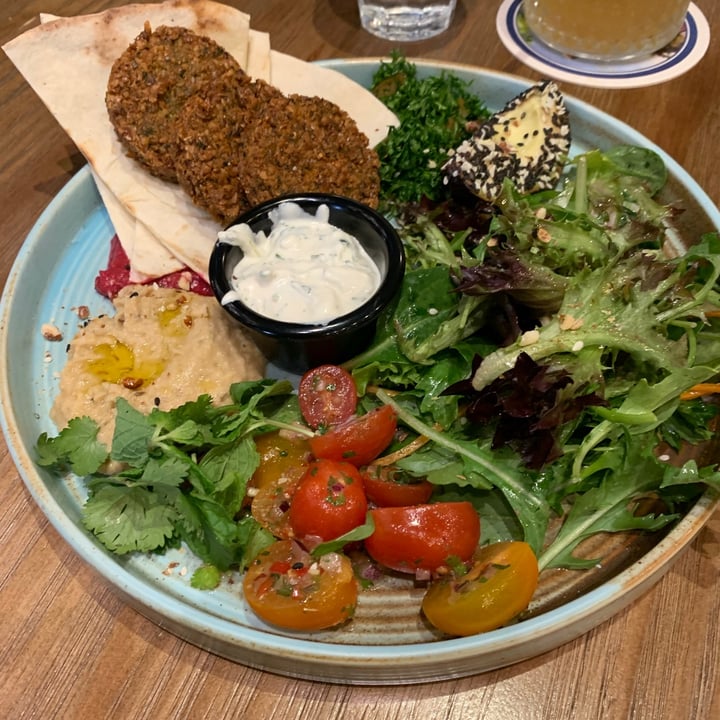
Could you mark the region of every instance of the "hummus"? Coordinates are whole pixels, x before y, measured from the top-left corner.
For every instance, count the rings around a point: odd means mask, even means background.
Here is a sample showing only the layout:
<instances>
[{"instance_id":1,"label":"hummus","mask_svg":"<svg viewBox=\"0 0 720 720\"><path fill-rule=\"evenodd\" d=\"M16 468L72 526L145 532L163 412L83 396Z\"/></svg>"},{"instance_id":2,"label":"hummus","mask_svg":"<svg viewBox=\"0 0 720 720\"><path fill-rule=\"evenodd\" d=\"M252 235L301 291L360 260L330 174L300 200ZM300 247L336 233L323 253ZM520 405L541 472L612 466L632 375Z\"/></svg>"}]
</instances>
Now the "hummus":
<instances>
[{"instance_id":1,"label":"hummus","mask_svg":"<svg viewBox=\"0 0 720 720\"><path fill-rule=\"evenodd\" d=\"M90 320L71 342L67 362L60 376L60 390L51 410L51 418L58 428L64 428L73 417L89 416L100 425L99 440L110 447L114 430L115 404L118 397L123 397L137 410L147 413L155 407L168 410L208 393L216 404L230 402L229 387L234 382L264 378L265 358L247 335L227 317L214 298L151 285L131 286L122 289L114 301L117 313L113 316L100 316Z\"/></svg>"}]
</instances>

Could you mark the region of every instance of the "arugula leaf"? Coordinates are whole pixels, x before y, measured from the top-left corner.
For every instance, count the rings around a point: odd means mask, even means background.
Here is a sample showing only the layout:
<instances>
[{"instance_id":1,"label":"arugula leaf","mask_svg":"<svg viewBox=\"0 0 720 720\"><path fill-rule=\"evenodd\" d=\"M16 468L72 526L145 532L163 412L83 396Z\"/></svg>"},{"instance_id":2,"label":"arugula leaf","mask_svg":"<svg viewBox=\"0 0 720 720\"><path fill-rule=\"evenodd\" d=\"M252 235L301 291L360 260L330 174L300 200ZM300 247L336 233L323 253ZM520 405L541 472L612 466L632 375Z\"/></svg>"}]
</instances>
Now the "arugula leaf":
<instances>
[{"instance_id":1,"label":"arugula leaf","mask_svg":"<svg viewBox=\"0 0 720 720\"><path fill-rule=\"evenodd\" d=\"M497 492L450 485L446 485L437 489L433 495L433 501L444 502L468 501L472 503L481 518L481 532L480 545L523 539L524 535L516 514L503 495Z\"/></svg>"},{"instance_id":2,"label":"arugula leaf","mask_svg":"<svg viewBox=\"0 0 720 720\"><path fill-rule=\"evenodd\" d=\"M665 474L660 485L661 489L683 485L691 485L695 486L704 485L713 488L716 492L720 492L720 470L713 466L699 467L695 460L689 460L677 469L674 468Z\"/></svg>"},{"instance_id":3,"label":"arugula leaf","mask_svg":"<svg viewBox=\"0 0 720 720\"><path fill-rule=\"evenodd\" d=\"M247 516L238 521L242 528L245 540L243 553L239 563L239 568L242 570L246 569L255 558L265 549L275 542L276 538L267 530L260 525L252 516Z\"/></svg>"},{"instance_id":4,"label":"arugula leaf","mask_svg":"<svg viewBox=\"0 0 720 720\"><path fill-rule=\"evenodd\" d=\"M645 378L640 378L630 389L620 405L615 409L594 408L594 412L604 418L601 422L595 423L586 435L575 453L572 471L574 477L581 477L584 473L582 467L590 453L603 442L613 441L618 433L628 433L633 436L650 433L667 418L672 417L680 402L679 397L682 391L714 374L714 370L704 367L696 367L676 370L658 383L650 385Z\"/></svg>"},{"instance_id":5,"label":"arugula leaf","mask_svg":"<svg viewBox=\"0 0 720 720\"><path fill-rule=\"evenodd\" d=\"M599 532L615 532L637 529L658 530L677 518L678 514L655 514L636 515L636 499L666 484L673 484L669 478L684 472L657 459L653 453L655 445L653 436L649 435L642 438L624 439L622 452L611 451L614 461L609 468L604 469L602 481L597 485L576 496L559 532L553 542L539 555L539 568L558 567L580 569L590 567L597 563L599 559L577 558L572 553L581 541Z\"/></svg>"},{"instance_id":6,"label":"arugula leaf","mask_svg":"<svg viewBox=\"0 0 720 720\"><path fill-rule=\"evenodd\" d=\"M328 553L333 552L340 553L348 543L361 541L373 534L375 528L372 516L369 512L364 523L336 538L319 544L311 551L311 555L315 558L319 558Z\"/></svg>"},{"instance_id":7,"label":"arugula leaf","mask_svg":"<svg viewBox=\"0 0 720 720\"><path fill-rule=\"evenodd\" d=\"M343 366L352 373L359 393L363 394L369 385L414 388L414 392L423 399L423 411L431 414L434 421L443 426L448 425L457 415L457 399L441 396L445 388L467 376L474 356L496 346L477 336L477 331L484 321L484 312L481 300L462 301L456 292L447 265L406 272L397 303L381 316L373 343L369 349L346 362Z\"/></svg>"},{"instance_id":8,"label":"arugula leaf","mask_svg":"<svg viewBox=\"0 0 720 720\"><path fill-rule=\"evenodd\" d=\"M453 455L455 460L462 463L462 471L453 477L453 483L459 486L466 484L472 485L474 477L482 478L481 482L487 487L487 483L499 489L515 512L523 529L524 537L537 555L544 543L550 517L550 508L545 498L533 491L530 475L522 469L518 458L495 452L483 447L475 440L466 440L450 434L447 430L440 432L429 426L382 390L377 390L377 397L384 403L392 406L398 414L399 420L419 434L431 439L436 446L440 446ZM436 474L432 481L439 482L439 478ZM399 464L406 470L404 463Z\"/></svg>"},{"instance_id":9,"label":"arugula leaf","mask_svg":"<svg viewBox=\"0 0 720 720\"><path fill-rule=\"evenodd\" d=\"M662 439L675 451L679 450L684 443L691 445L697 445L711 439L714 434L711 423L720 412L720 408L717 404L706 402L700 397L694 400L678 403L676 410L661 423L660 432Z\"/></svg>"}]
</instances>

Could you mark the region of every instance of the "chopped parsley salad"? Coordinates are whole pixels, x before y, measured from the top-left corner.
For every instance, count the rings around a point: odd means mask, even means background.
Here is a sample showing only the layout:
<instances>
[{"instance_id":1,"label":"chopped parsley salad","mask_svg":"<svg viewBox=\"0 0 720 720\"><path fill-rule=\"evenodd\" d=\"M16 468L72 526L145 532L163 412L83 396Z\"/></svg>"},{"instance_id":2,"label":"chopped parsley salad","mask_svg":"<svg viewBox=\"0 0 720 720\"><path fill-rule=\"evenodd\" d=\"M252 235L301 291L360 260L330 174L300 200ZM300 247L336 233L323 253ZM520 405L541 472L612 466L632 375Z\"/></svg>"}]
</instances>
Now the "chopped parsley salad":
<instances>
[{"instance_id":1,"label":"chopped parsley salad","mask_svg":"<svg viewBox=\"0 0 720 720\"><path fill-rule=\"evenodd\" d=\"M111 449L98 442L95 421L75 417L55 438L43 433L37 444L38 462L88 478L83 524L113 553L160 553L183 542L205 563L190 579L194 586L212 590L228 570L245 570L242 594L262 619L284 628L312 630L337 626L352 618L359 592L372 585L374 572L402 573L428 585L421 611L428 622L448 635L470 635L510 623L528 606L543 570L557 567L583 570L600 560L583 554L582 541L599 532L657 531L675 522L708 487L720 489L720 472L682 451L711 439L718 414L711 397L720 389L720 237L713 231L695 239L681 255L666 242L676 209L656 199L667 178L663 160L648 148L621 146L562 159L554 187L522 193L507 174L497 180L492 200L453 186L442 173L449 151L478 136L474 154L506 141L493 136L489 112L461 81L449 74L419 80L411 63L397 55L377 69L373 88L402 121L379 147L383 208L399 225L406 249L407 271L396 301L382 316L372 346L341 367L325 366L308 371L296 389L288 379L233 384L230 404L218 408L207 395L177 408L142 414L120 399ZM358 547L365 552L364 570L354 561ZM534 173L530 151L521 160ZM496 115L498 123L508 129L507 116Z\"/></svg>"}]
</instances>

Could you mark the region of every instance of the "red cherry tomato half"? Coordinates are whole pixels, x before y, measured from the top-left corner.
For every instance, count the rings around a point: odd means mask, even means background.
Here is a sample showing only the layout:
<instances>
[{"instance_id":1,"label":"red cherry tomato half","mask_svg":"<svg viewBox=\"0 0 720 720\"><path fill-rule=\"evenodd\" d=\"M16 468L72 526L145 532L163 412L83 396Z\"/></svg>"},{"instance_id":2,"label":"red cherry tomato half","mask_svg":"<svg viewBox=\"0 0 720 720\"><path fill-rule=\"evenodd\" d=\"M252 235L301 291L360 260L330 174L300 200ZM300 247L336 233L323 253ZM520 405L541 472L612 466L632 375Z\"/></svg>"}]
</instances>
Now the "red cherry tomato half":
<instances>
[{"instance_id":1,"label":"red cherry tomato half","mask_svg":"<svg viewBox=\"0 0 720 720\"><path fill-rule=\"evenodd\" d=\"M538 566L536 557L528 544L520 541L494 543L484 547L480 550L471 569L464 575L454 576L433 582L428 589L422 603L423 613L435 627L449 634L463 636L489 631L507 624L530 603L538 584Z\"/></svg>"},{"instance_id":2,"label":"red cherry tomato half","mask_svg":"<svg viewBox=\"0 0 720 720\"><path fill-rule=\"evenodd\" d=\"M357 601L358 589L351 563L347 557L336 553L328 553L316 561L296 543L288 540L280 540L261 552L251 563L243 579L244 596L253 611L264 620L279 627L297 630L318 630L337 626L352 617Z\"/></svg>"},{"instance_id":3,"label":"red cherry tomato half","mask_svg":"<svg viewBox=\"0 0 720 720\"><path fill-rule=\"evenodd\" d=\"M374 508L370 511L375 527L373 534L364 541L367 552L377 562L389 568L400 572L435 571L442 566L447 566L450 559L465 562L469 560L477 548L480 536L480 518L470 502L440 502L415 506Z\"/></svg>"},{"instance_id":4,"label":"red cherry tomato half","mask_svg":"<svg viewBox=\"0 0 720 720\"><path fill-rule=\"evenodd\" d=\"M290 525L296 538L318 538L323 541L334 539L362 524L366 520L367 503L361 477L358 470L352 464L324 459L320 459L311 464L295 490L291 500L289 514Z\"/></svg>"},{"instance_id":5,"label":"red cherry tomato half","mask_svg":"<svg viewBox=\"0 0 720 720\"><path fill-rule=\"evenodd\" d=\"M433 485L425 479L410 479L401 481L397 479L400 474L396 468L370 464L360 472L368 501L380 507L420 505L428 502L433 491Z\"/></svg>"},{"instance_id":6,"label":"red cherry tomato half","mask_svg":"<svg viewBox=\"0 0 720 720\"><path fill-rule=\"evenodd\" d=\"M309 440L310 449L315 457L349 462L357 467L369 464L373 460L391 443L397 426L397 413L389 406L380 406L363 415L353 417L323 434L313 436Z\"/></svg>"},{"instance_id":7,"label":"red cherry tomato half","mask_svg":"<svg viewBox=\"0 0 720 720\"><path fill-rule=\"evenodd\" d=\"M357 389L353 378L347 371L337 365L323 365L306 372L301 378L298 388L298 399L301 412L308 425L314 429L335 425L351 417L355 412L357 405Z\"/></svg>"}]
</instances>

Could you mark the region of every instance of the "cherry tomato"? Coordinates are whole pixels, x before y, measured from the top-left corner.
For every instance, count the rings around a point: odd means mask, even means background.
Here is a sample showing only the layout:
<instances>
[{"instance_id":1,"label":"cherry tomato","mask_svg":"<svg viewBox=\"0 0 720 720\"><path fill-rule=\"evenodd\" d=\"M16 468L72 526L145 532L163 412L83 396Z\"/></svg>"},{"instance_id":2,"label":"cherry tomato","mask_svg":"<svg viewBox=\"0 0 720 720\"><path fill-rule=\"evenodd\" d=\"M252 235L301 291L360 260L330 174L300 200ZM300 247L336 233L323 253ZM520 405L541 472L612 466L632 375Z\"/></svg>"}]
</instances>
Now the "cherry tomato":
<instances>
[{"instance_id":1,"label":"cherry tomato","mask_svg":"<svg viewBox=\"0 0 720 720\"><path fill-rule=\"evenodd\" d=\"M419 571L432 572L448 564L448 560L465 562L472 557L480 538L480 519L470 502L441 502L430 504L401 507L383 507L369 510L375 525L374 533L364 541L367 552L375 560L386 567L400 572L415 573Z\"/></svg>"},{"instance_id":2,"label":"cherry tomato","mask_svg":"<svg viewBox=\"0 0 720 720\"><path fill-rule=\"evenodd\" d=\"M273 431L256 437L255 442L260 458L259 464L250 482L250 487L261 488L276 484L280 478L301 478L310 463L310 451L307 439L299 437L293 437L278 431Z\"/></svg>"},{"instance_id":3,"label":"cherry tomato","mask_svg":"<svg viewBox=\"0 0 720 720\"><path fill-rule=\"evenodd\" d=\"M363 415L353 417L323 434L313 436L308 441L313 455L317 458L324 458L348 462L358 467L369 464L373 460L391 443L397 424L397 415L390 406L380 406Z\"/></svg>"},{"instance_id":4,"label":"cherry tomato","mask_svg":"<svg viewBox=\"0 0 720 720\"><path fill-rule=\"evenodd\" d=\"M279 478L277 482L269 484L258 490L257 494L252 498L251 513L254 519L265 529L278 538L291 538L293 534L289 518L290 503L294 493L300 481L296 476L286 478Z\"/></svg>"},{"instance_id":5,"label":"cherry tomato","mask_svg":"<svg viewBox=\"0 0 720 720\"><path fill-rule=\"evenodd\" d=\"M294 542L289 540L279 540L260 553L250 565L243 579L244 596L254 612L265 621L282 628L297 630L318 630L333 627L344 622L353 616L357 600L358 590L351 563L347 557L336 553L329 553L316 560Z\"/></svg>"},{"instance_id":6,"label":"cherry tomato","mask_svg":"<svg viewBox=\"0 0 720 720\"><path fill-rule=\"evenodd\" d=\"M350 374L341 367L334 365L323 365L306 372L301 378L298 388L298 399L301 412L306 422L314 429L335 425L351 417L355 412L357 404L357 390L354 380Z\"/></svg>"},{"instance_id":7,"label":"cherry tomato","mask_svg":"<svg viewBox=\"0 0 720 720\"><path fill-rule=\"evenodd\" d=\"M529 605L538 583L538 566L536 557L528 544L520 541L494 543L484 547L478 552L475 562L467 574L431 582L423 600L422 609L426 617L436 627L447 634L464 636L488 631L505 625Z\"/></svg>"},{"instance_id":8,"label":"cherry tomato","mask_svg":"<svg viewBox=\"0 0 720 720\"><path fill-rule=\"evenodd\" d=\"M295 537L299 539L308 538L318 538L323 541L332 540L362 524L366 520L367 502L361 478L358 469L348 463L324 459L320 459L312 463L295 490L290 504L289 519Z\"/></svg>"},{"instance_id":9,"label":"cherry tomato","mask_svg":"<svg viewBox=\"0 0 720 720\"><path fill-rule=\"evenodd\" d=\"M378 506L401 506L418 505L427 503L434 489L432 484L426 480L410 478L407 482L397 479L400 473L396 468L370 464L360 472L368 501Z\"/></svg>"},{"instance_id":10,"label":"cherry tomato","mask_svg":"<svg viewBox=\"0 0 720 720\"><path fill-rule=\"evenodd\" d=\"M292 534L289 519L290 500L300 480L309 466L310 461L309 447L305 439L290 438L277 432L271 432L257 437L255 441L260 457L260 462L249 483L252 489L251 513L258 523L278 538L290 538Z\"/></svg>"}]
</instances>

